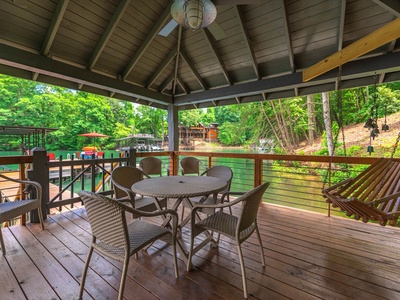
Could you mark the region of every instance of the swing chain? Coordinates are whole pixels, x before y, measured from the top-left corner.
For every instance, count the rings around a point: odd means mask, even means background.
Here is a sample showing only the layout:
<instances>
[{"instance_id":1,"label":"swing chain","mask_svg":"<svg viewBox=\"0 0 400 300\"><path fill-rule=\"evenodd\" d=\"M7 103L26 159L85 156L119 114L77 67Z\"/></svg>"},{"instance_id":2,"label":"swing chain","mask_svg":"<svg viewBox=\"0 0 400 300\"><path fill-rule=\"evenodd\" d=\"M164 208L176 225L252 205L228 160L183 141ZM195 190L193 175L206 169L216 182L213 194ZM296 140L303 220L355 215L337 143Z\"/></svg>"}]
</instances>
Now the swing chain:
<instances>
[{"instance_id":1,"label":"swing chain","mask_svg":"<svg viewBox=\"0 0 400 300\"><path fill-rule=\"evenodd\" d=\"M394 158L393 157L397 149L400 139L400 133L399 131L398 136L396 140L395 145L393 147L390 158Z\"/></svg>"}]
</instances>

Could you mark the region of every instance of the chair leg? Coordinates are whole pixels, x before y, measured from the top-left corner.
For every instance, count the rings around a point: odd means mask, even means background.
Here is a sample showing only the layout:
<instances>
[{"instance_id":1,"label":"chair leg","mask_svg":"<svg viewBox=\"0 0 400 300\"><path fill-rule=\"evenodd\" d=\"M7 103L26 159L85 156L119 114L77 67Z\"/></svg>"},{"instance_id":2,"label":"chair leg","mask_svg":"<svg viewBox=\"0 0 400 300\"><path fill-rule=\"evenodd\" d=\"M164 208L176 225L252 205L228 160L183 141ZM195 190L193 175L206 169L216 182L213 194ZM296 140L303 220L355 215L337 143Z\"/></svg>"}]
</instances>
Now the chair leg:
<instances>
[{"instance_id":1,"label":"chair leg","mask_svg":"<svg viewBox=\"0 0 400 300\"><path fill-rule=\"evenodd\" d=\"M177 259L177 253L176 240L173 239L173 253L174 265L175 277L178 278L179 278L178 264Z\"/></svg>"},{"instance_id":2,"label":"chair leg","mask_svg":"<svg viewBox=\"0 0 400 300\"><path fill-rule=\"evenodd\" d=\"M266 264L265 263L265 258L264 253L263 246L260 233L258 227L256 223L256 228L255 230L259 241L260 247L261 258L262 266L264 266L264 268Z\"/></svg>"},{"instance_id":3,"label":"chair leg","mask_svg":"<svg viewBox=\"0 0 400 300\"><path fill-rule=\"evenodd\" d=\"M128 254L125 258L123 265L123 269L121 277L119 292L118 296L118 300L123 300L124 292L124 290L126 278L129 262L129 256Z\"/></svg>"},{"instance_id":4,"label":"chair leg","mask_svg":"<svg viewBox=\"0 0 400 300\"><path fill-rule=\"evenodd\" d=\"M241 247L239 242L237 240L237 248L239 256L240 263L241 267L242 279L243 286L244 298L248 298L247 284L246 273L244 263L243 255Z\"/></svg>"},{"instance_id":5,"label":"chair leg","mask_svg":"<svg viewBox=\"0 0 400 300\"><path fill-rule=\"evenodd\" d=\"M44 229L44 222L43 220L42 209L40 205L38 208L38 214L40 222L40 224L43 231Z\"/></svg>"},{"instance_id":6,"label":"chair leg","mask_svg":"<svg viewBox=\"0 0 400 300\"><path fill-rule=\"evenodd\" d=\"M84 291L84 287L86 279L88 269L92 254L94 249L92 245L91 246L88 253L83 272L81 280L81 282L78 299L82 299L83 291Z\"/></svg>"},{"instance_id":7,"label":"chair leg","mask_svg":"<svg viewBox=\"0 0 400 300\"><path fill-rule=\"evenodd\" d=\"M0 227L0 246L2 250L3 255L5 256L6 255L6 251L5 247L2 233L2 229Z\"/></svg>"}]
</instances>

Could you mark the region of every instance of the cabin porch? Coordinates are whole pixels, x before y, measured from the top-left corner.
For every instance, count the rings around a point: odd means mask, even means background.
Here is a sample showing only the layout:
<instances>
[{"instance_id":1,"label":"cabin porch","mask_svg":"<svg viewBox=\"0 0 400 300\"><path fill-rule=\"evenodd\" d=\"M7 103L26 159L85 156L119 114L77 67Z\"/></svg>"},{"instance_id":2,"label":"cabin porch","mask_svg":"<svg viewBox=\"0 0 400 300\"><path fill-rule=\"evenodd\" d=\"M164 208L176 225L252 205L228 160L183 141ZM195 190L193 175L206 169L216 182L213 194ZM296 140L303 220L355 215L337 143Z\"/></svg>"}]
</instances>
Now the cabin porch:
<instances>
[{"instance_id":1,"label":"cabin porch","mask_svg":"<svg viewBox=\"0 0 400 300\"><path fill-rule=\"evenodd\" d=\"M259 211L259 223L266 259L267 266L263 269L260 262L258 245L253 237L243 244L250 299L400 299L400 228L373 224L332 216L263 203ZM45 223L45 230L41 232L38 224L16 225L3 230L7 251L7 256L0 256L0 287L3 299L77 299L82 271L91 239L90 228L84 208L76 206L49 215ZM227 238L222 238L219 248L211 248L207 246L194 257L195 270L186 273L184 262L178 258L180 278L174 279L171 247L157 241L146 252L141 252L138 259L131 258L124 295L126 299L243 299L240 268L235 246ZM116 299L122 265L94 254L88 276L84 299ZM189 231L184 227L182 238L187 240Z\"/></svg>"}]
</instances>

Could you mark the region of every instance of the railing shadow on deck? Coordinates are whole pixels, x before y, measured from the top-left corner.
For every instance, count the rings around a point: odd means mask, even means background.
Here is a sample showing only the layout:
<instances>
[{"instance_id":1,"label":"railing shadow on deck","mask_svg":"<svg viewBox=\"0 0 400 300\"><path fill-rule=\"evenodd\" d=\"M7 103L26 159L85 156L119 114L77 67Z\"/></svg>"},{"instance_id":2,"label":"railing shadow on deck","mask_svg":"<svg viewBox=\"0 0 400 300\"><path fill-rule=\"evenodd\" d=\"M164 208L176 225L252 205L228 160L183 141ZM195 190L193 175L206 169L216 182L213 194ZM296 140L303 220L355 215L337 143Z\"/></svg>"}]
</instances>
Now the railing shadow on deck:
<instances>
[{"instance_id":1,"label":"railing shadow on deck","mask_svg":"<svg viewBox=\"0 0 400 300\"><path fill-rule=\"evenodd\" d=\"M321 188L329 186L333 181L353 176L378 159L373 157L360 157L285 155L271 154L229 153L181 151L145 152L136 152L132 149L128 149L119 157L102 158L98 159L70 160L48 161L45 149L39 149L33 152L33 156L0 157L0 165L15 164L20 164L20 170L28 169L27 177L42 184L43 188L43 211L47 212L54 207L62 211L62 206L69 205L82 201L75 193L83 189L94 191L107 195L113 195L112 187L109 181L111 171L118 165L137 165L141 158L148 156L158 156L169 168L169 173L175 175L180 174L178 166L181 157L190 156L198 157L208 167L215 165L225 165L231 168L234 173L231 190L240 191L246 191L266 181L272 182L264 197L264 202L321 213L328 215L333 214L338 215L342 214L337 210L332 210L322 196ZM37 215L31 214L31 222L37 222ZM50 182L56 180L58 186ZM26 167L26 163L31 165Z\"/></svg>"}]
</instances>

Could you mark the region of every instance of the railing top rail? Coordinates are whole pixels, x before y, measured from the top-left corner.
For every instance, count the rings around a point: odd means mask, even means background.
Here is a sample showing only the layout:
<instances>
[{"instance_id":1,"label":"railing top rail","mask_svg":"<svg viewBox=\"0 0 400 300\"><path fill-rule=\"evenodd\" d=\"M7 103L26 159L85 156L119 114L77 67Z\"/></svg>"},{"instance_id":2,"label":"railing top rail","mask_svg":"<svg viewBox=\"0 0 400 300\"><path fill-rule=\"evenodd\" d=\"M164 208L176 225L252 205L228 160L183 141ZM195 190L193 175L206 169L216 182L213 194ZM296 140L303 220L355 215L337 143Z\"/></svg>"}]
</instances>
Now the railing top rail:
<instances>
[{"instance_id":1,"label":"railing top rail","mask_svg":"<svg viewBox=\"0 0 400 300\"><path fill-rule=\"evenodd\" d=\"M248 153L232 153L226 152L222 153L218 152L176 151L163 151L161 152L137 152L135 157L158 156L169 156L173 155L186 156L222 157L250 159L278 160L293 161L315 162L326 163L338 163L361 164L371 164L378 160L378 157L353 157L349 156L345 157L341 156L325 156L303 155L266 154ZM0 165L32 163L33 161L33 156L8 156L0 157ZM92 159L87 160L61 161L49 161L49 167L72 165L82 165L83 162L90 163ZM94 159L97 161L107 162L116 161L125 161L127 158L106 158L104 159ZM394 158L394 160L400 162L400 158Z\"/></svg>"},{"instance_id":2,"label":"railing top rail","mask_svg":"<svg viewBox=\"0 0 400 300\"><path fill-rule=\"evenodd\" d=\"M175 155L192 156L219 157L241 158L254 159L274 160L295 161L313 162L334 163L366 164L372 164L380 158L378 157L371 157L331 156L300 155L271 154L244 153L231 153L223 152L225 153L209 152L181 151L175 151ZM394 160L400 162L400 158L394 158Z\"/></svg>"}]
</instances>

